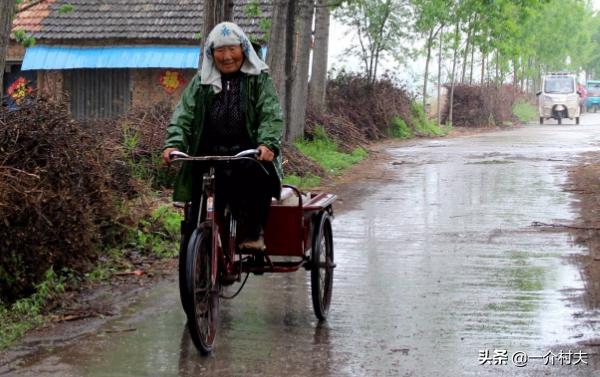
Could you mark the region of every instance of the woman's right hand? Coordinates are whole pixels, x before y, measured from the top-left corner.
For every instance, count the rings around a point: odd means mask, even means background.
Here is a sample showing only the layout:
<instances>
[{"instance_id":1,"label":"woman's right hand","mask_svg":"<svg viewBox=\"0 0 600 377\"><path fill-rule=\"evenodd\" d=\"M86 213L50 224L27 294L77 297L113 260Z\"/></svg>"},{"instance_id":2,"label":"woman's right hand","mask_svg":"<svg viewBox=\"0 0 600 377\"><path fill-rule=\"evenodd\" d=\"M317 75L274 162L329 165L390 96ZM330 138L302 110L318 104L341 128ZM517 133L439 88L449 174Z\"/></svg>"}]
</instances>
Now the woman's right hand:
<instances>
[{"instance_id":1,"label":"woman's right hand","mask_svg":"<svg viewBox=\"0 0 600 377\"><path fill-rule=\"evenodd\" d=\"M162 156L165 164L170 165L171 161L170 154L171 152L178 151L178 149L176 148L170 147L172 148L168 148L164 149Z\"/></svg>"}]
</instances>

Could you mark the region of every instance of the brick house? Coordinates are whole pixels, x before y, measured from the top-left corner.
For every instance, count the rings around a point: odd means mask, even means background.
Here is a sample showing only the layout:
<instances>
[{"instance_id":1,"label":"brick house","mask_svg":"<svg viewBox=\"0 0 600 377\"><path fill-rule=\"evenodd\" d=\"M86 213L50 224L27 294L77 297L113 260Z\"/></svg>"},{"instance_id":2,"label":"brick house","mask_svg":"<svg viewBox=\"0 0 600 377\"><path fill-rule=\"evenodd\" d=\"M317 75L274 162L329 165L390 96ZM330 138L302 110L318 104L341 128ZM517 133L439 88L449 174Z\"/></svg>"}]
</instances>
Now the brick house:
<instances>
[{"instance_id":1,"label":"brick house","mask_svg":"<svg viewBox=\"0 0 600 377\"><path fill-rule=\"evenodd\" d=\"M175 104L184 87L197 70L200 48L199 34L202 29L202 16L203 0L43 0L28 3L14 20L13 31L22 30L35 38L36 44L25 49L12 38L8 52L3 94L22 76L33 86L55 98L69 101L72 114L79 119L116 117L124 113L130 108L165 101ZM234 20L252 39L261 40L265 35L260 26L261 20L270 16L270 1L234 0Z\"/></svg>"}]
</instances>

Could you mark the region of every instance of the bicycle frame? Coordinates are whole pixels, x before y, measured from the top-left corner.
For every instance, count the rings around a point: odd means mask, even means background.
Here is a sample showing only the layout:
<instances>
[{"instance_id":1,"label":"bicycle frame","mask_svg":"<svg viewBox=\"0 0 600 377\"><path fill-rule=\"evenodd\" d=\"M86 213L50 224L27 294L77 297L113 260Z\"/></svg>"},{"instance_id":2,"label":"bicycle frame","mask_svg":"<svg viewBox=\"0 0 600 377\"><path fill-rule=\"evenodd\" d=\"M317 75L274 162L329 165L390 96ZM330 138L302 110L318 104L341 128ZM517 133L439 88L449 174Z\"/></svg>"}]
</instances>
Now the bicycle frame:
<instances>
[{"instance_id":1,"label":"bicycle frame","mask_svg":"<svg viewBox=\"0 0 600 377\"><path fill-rule=\"evenodd\" d=\"M229 216L229 224L223 224L223 221L228 217L223 214L217 214L215 210L216 200L215 195L216 177L216 165L243 160L249 160L258 163L263 169L267 175L269 174L266 170L256 159L247 157L251 155L257 155L258 150L246 150L234 156L214 156L192 157L180 152L173 152L172 155L177 157L176 161L187 161L204 162L210 165L207 173L203 174L202 193L198 210L198 217L196 225L196 229L209 229L211 232L211 246L212 250L211 257L211 283L213 287L217 286L219 271L225 272L224 282L228 282L241 281L242 267L242 258L240 257L239 263L239 268L236 269L236 262L235 258L236 252L237 221L231 216ZM227 241L226 248L223 247L222 236L227 236ZM224 233L222 227L228 225L229 227L228 231ZM218 269L220 263L223 269ZM219 217L223 215L223 220Z\"/></svg>"}]
</instances>

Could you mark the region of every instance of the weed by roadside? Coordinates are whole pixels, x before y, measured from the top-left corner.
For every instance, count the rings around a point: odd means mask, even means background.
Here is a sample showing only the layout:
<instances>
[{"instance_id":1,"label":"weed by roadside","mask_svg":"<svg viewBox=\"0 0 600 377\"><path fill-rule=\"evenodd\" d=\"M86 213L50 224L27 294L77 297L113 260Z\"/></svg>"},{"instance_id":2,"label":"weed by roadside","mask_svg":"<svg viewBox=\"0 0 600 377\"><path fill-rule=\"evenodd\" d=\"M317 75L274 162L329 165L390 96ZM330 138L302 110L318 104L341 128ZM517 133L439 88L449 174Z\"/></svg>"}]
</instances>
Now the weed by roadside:
<instances>
[{"instance_id":1,"label":"weed by roadside","mask_svg":"<svg viewBox=\"0 0 600 377\"><path fill-rule=\"evenodd\" d=\"M28 330L33 327L42 323L45 318L44 313L47 309L48 305L59 295L65 291L66 279L65 274L57 275L51 267L46 272L42 281L35 286L35 293L28 297L15 301L11 306L5 306L0 301L0 350L5 348L10 345L13 341L21 337Z\"/></svg>"},{"instance_id":2,"label":"weed by roadside","mask_svg":"<svg viewBox=\"0 0 600 377\"><path fill-rule=\"evenodd\" d=\"M533 105L527 101L523 100L518 100L513 107L513 114L518 118L520 122L525 123L532 121L536 119L538 115L537 111L534 105Z\"/></svg>"},{"instance_id":3,"label":"weed by roadside","mask_svg":"<svg viewBox=\"0 0 600 377\"><path fill-rule=\"evenodd\" d=\"M363 160L367 155L366 149L360 147L356 148L350 153L340 152L336 143L330 139L322 127L315 127L314 135L312 140L299 140L293 144L304 154L316 162L327 172L333 175L338 175L343 170Z\"/></svg>"},{"instance_id":4,"label":"weed by roadside","mask_svg":"<svg viewBox=\"0 0 600 377\"><path fill-rule=\"evenodd\" d=\"M295 186L301 189L314 187L319 186L321 182L321 178L312 174L309 174L304 176L292 175L286 176L283 181L283 183Z\"/></svg>"}]
</instances>

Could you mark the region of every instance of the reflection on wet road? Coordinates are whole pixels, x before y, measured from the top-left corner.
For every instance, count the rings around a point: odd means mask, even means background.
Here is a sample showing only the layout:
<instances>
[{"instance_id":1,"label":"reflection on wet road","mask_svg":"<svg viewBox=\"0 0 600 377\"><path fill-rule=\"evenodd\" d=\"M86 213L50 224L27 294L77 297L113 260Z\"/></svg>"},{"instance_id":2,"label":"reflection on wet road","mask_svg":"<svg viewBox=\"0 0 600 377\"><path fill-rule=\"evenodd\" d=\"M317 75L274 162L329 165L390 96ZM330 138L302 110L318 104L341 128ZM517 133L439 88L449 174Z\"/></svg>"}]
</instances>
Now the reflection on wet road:
<instances>
[{"instance_id":1,"label":"reflection on wet road","mask_svg":"<svg viewBox=\"0 0 600 377\"><path fill-rule=\"evenodd\" d=\"M252 277L239 298L222 304L222 319L215 351L211 357L199 357L184 330L184 321L175 280L162 284L127 316L109 324L111 330L85 339L75 346L51 351L25 362L13 375L108 376L454 376L502 375L599 376L598 348L575 344L597 338L600 312L581 306L579 299L585 283L568 256L586 251L572 244L567 233L532 227L533 222L570 224L575 217L570 194L562 191L567 167L578 153L597 148L600 136L600 118L588 115L581 126L538 125L509 131L466 137L418 142L390 149L394 159L388 164L386 181L373 188L352 210L338 214L333 226L337 264L330 321L319 326L315 321L309 297L310 280L308 272ZM565 353L560 358L551 356L570 349L585 360L577 365L567 365ZM520 351L530 356L526 366L516 367L512 356ZM578 361L575 354L568 363Z\"/></svg>"}]
</instances>

